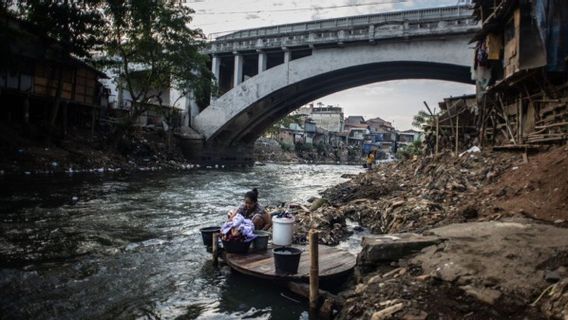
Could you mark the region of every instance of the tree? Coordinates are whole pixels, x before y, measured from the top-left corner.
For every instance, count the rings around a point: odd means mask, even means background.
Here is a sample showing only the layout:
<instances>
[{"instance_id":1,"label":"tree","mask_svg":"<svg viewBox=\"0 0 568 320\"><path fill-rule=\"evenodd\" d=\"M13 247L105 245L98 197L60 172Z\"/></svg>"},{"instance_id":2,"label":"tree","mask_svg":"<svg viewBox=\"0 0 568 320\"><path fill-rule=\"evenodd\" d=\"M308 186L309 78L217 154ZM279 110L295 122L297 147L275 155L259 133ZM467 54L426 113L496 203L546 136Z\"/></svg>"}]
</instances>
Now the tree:
<instances>
[{"instance_id":1,"label":"tree","mask_svg":"<svg viewBox=\"0 0 568 320\"><path fill-rule=\"evenodd\" d=\"M125 128L129 128L139 116L146 112L151 104L162 104L163 89L172 87L180 90L183 96L189 94L191 89L198 99L209 94L213 83L213 76L207 65L208 56L202 54L198 51L205 46L205 37L200 29L192 29L188 26L192 20L191 15L194 11L176 0L107 0L104 13L108 30L105 57L102 61L119 77L119 87L127 91L131 100L131 112L123 122Z\"/></svg>"},{"instance_id":2,"label":"tree","mask_svg":"<svg viewBox=\"0 0 568 320\"><path fill-rule=\"evenodd\" d=\"M205 44L205 37L200 29L190 29L192 10L178 0L84 0L80 1L66 0L16 0L8 6L19 17L31 23L50 38L56 40L61 49L56 60L64 61L68 54L88 59L95 55L97 66L104 67L119 79L118 84L128 92L131 100L131 113L123 122L124 128L130 127L138 117L152 105L161 105L162 89L171 87L179 90L182 96L187 96L191 90L196 99L203 105L213 90L213 76L207 65L208 56L200 53ZM52 78L57 87L50 120L51 126L55 125L62 92L64 66L60 65L52 70Z\"/></svg>"},{"instance_id":3,"label":"tree","mask_svg":"<svg viewBox=\"0 0 568 320\"><path fill-rule=\"evenodd\" d=\"M433 118L430 114L423 110L420 110L413 118L412 126L422 129L426 125L428 125L432 123Z\"/></svg>"}]
</instances>

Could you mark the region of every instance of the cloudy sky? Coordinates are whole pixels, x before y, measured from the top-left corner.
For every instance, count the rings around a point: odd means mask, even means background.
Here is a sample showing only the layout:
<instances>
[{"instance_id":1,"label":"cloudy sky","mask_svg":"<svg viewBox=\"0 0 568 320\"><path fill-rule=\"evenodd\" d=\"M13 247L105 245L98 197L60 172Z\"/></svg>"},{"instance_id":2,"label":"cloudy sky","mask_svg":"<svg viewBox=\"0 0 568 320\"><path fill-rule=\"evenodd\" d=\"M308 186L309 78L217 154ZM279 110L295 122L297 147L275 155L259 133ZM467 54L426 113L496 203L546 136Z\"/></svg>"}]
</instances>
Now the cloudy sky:
<instances>
[{"instance_id":1,"label":"cloudy sky","mask_svg":"<svg viewBox=\"0 0 568 320\"><path fill-rule=\"evenodd\" d=\"M212 37L237 30L272 25L338 17L418 8L455 5L460 0L295 0L186 0L189 6L195 10L194 26L202 29L205 34ZM424 80L399 80L371 84L336 93L318 100L326 104L343 106L346 115L362 115L366 118L379 117L393 122L396 127L403 130L411 128L412 116L423 107L422 101L427 101L430 106L437 106L437 102L448 96L455 96L473 93L475 86L442 81Z\"/></svg>"}]
</instances>

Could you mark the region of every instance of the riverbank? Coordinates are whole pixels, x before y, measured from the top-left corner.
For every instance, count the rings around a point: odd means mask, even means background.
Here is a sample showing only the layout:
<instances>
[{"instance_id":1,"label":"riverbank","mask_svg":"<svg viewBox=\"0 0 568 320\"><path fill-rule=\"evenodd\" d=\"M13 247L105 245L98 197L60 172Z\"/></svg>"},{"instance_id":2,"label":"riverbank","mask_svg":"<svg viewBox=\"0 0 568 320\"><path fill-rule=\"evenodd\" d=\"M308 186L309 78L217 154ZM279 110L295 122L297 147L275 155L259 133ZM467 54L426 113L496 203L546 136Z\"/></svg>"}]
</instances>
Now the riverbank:
<instances>
[{"instance_id":1,"label":"riverbank","mask_svg":"<svg viewBox=\"0 0 568 320\"><path fill-rule=\"evenodd\" d=\"M146 129L140 128L118 140L113 139L110 133L97 132L96 136L91 136L90 130L72 130L64 137L48 143L42 139L27 137L7 126L3 126L0 130L0 175L21 175L67 173L126 172L168 170L183 170L195 167L184 158L173 136L169 137L164 131L156 129Z\"/></svg>"},{"instance_id":2,"label":"riverbank","mask_svg":"<svg viewBox=\"0 0 568 320\"><path fill-rule=\"evenodd\" d=\"M364 162L361 156L361 152L360 148L351 146L340 148L327 145L297 145L295 149L285 149L277 140L263 137L261 137L255 143L255 156L256 160L263 163L265 162L285 164L331 164L362 165Z\"/></svg>"},{"instance_id":3,"label":"riverbank","mask_svg":"<svg viewBox=\"0 0 568 320\"><path fill-rule=\"evenodd\" d=\"M466 153L459 158L446 154L381 165L373 171L354 176L351 180L326 190L309 208L300 209L297 215L299 239L311 227L320 230L322 243L334 245L349 235L347 220L355 221L375 234L390 234L413 233L425 235L437 235L442 241L430 244L424 251L409 250L403 254L370 263L365 262L366 257L359 255L359 270L351 289L342 294L347 301L338 318L406 319L461 318L479 319L528 318L563 318L562 302L568 301L568 296L565 292L568 262L563 238L568 237L568 147L559 147L549 151L530 156L526 163L521 153L500 153L496 152ZM363 251L372 251L375 244L388 251L389 245L382 240L372 241L370 235ZM546 287L556 284L553 296L546 296L533 304ZM529 285L524 285L519 275L535 278ZM498 275L483 270L501 270L505 275ZM447 273L440 272L449 266L458 266ZM489 223L488 227L473 227L478 223Z\"/></svg>"}]
</instances>

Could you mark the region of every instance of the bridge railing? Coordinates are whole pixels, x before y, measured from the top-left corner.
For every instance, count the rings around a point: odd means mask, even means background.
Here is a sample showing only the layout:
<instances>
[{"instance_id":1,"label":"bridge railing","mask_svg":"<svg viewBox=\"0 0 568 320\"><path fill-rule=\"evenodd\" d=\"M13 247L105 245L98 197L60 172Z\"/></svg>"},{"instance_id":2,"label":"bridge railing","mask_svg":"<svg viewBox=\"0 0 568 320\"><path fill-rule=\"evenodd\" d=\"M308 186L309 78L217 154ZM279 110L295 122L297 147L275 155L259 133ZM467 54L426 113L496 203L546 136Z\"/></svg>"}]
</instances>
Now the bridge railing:
<instances>
[{"instance_id":1,"label":"bridge railing","mask_svg":"<svg viewBox=\"0 0 568 320\"><path fill-rule=\"evenodd\" d=\"M287 24L275 26L243 30L226 35L218 36L212 35L211 40L218 42L230 42L269 36L282 36L295 33L315 32L343 28L353 28L359 26L367 26L375 24L382 24L398 22L414 22L428 20L443 20L459 18L467 18L471 17L472 11L468 6L450 6L436 8L389 12L369 15L356 16L334 19L330 19L299 23Z\"/></svg>"}]
</instances>

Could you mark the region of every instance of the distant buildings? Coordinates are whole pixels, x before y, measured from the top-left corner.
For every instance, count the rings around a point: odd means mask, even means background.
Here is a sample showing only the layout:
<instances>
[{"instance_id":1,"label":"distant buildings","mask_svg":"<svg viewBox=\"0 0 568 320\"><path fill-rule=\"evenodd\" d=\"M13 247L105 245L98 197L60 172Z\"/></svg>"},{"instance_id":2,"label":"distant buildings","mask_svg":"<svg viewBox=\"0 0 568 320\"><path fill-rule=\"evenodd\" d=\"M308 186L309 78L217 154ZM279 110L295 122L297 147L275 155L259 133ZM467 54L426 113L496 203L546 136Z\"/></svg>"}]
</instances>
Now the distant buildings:
<instances>
[{"instance_id":1,"label":"distant buildings","mask_svg":"<svg viewBox=\"0 0 568 320\"><path fill-rule=\"evenodd\" d=\"M387 158L389 153L394 153L399 146L404 146L422 140L423 133L415 130L397 131L390 122L378 117L367 120L362 116L354 115L345 118L341 107L325 106L320 102L316 108L313 103L297 110L295 114L304 115L302 124L292 123L286 128L282 127L278 136L280 143L293 148L295 144L312 144L316 145L323 144L335 147L346 147L358 149L362 156L372 150L380 150L378 158Z\"/></svg>"},{"instance_id":2,"label":"distant buildings","mask_svg":"<svg viewBox=\"0 0 568 320\"><path fill-rule=\"evenodd\" d=\"M331 132L339 132L343 131L344 127L344 116L343 109L340 107L328 106L324 108L322 103L316 108L313 103L305 107L299 109L296 113L299 114L303 114L310 118L318 127Z\"/></svg>"},{"instance_id":3,"label":"distant buildings","mask_svg":"<svg viewBox=\"0 0 568 320\"><path fill-rule=\"evenodd\" d=\"M370 119L366 121L368 125L371 132L383 133L392 132L395 130L393 126L392 127L392 123L384 120L379 117L371 119Z\"/></svg>"}]
</instances>

